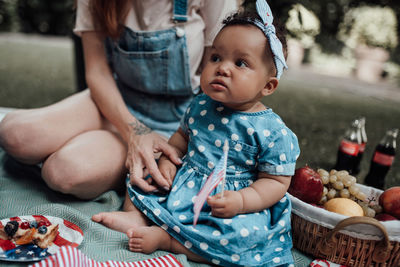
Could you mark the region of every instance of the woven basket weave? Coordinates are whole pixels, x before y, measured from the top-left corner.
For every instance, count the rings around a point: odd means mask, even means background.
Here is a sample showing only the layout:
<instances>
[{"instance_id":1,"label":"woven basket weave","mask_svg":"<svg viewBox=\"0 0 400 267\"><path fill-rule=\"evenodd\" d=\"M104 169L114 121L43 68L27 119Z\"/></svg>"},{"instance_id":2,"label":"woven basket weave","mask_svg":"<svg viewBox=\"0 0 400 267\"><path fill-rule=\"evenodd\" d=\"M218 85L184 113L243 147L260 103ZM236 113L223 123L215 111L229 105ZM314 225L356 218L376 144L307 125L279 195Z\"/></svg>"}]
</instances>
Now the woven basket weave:
<instances>
[{"instance_id":1,"label":"woven basket weave","mask_svg":"<svg viewBox=\"0 0 400 267\"><path fill-rule=\"evenodd\" d=\"M379 266L396 267L400 266L400 221L383 222L382 223L375 219L361 216L355 217L349 217L330 212L320 208L312 206L290 195L293 204L292 221L292 225L293 245L299 250L320 259L326 259L332 262L348 266ZM363 186L364 191L378 195L382 192L374 189L368 190L367 187Z\"/></svg>"}]
</instances>

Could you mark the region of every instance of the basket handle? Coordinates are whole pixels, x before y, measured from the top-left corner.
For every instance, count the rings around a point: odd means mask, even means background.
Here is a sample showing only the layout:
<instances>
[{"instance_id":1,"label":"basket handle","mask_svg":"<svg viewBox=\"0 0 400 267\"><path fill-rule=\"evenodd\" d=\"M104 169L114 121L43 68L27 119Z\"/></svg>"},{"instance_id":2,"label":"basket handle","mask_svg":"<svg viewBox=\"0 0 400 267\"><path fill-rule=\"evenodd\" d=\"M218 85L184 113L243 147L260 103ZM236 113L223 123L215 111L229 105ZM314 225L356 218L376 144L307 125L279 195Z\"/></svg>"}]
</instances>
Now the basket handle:
<instances>
[{"instance_id":1,"label":"basket handle","mask_svg":"<svg viewBox=\"0 0 400 267\"><path fill-rule=\"evenodd\" d=\"M390 243L388 234L384 225L377 220L373 218L364 216L354 216L345 219L341 221L335 226L333 230L326 234L317 245L317 249L324 255L330 255L334 250L337 246L338 240L336 236L337 232L346 227L355 224L368 224L376 227L383 233L384 237L377 245L373 253L372 258L375 262L381 263L386 261L390 256L390 252L389 247Z\"/></svg>"}]
</instances>

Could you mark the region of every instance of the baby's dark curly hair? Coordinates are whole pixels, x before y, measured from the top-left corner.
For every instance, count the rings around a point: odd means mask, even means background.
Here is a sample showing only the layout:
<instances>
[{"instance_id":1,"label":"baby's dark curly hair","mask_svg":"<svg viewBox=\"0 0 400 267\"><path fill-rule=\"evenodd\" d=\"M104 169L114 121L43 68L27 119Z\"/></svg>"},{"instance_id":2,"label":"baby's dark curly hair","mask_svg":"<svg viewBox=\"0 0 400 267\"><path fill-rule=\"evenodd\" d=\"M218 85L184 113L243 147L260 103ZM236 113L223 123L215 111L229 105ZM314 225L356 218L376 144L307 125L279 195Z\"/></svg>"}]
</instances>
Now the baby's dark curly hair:
<instances>
[{"instance_id":1,"label":"baby's dark curly hair","mask_svg":"<svg viewBox=\"0 0 400 267\"><path fill-rule=\"evenodd\" d=\"M224 19L222 23L223 23L223 28L230 26L237 25L255 25L251 22L256 20L261 21L263 21L262 20L258 14L254 11L240 11L238 12L233 14ZM275 17L274 19L274 23L273 24L276 30L276 35L282 44L283 52L285 59L287 59L287 50L286 31L285 27L281 24L279 22Z\"/></svg>"}]
</instances>

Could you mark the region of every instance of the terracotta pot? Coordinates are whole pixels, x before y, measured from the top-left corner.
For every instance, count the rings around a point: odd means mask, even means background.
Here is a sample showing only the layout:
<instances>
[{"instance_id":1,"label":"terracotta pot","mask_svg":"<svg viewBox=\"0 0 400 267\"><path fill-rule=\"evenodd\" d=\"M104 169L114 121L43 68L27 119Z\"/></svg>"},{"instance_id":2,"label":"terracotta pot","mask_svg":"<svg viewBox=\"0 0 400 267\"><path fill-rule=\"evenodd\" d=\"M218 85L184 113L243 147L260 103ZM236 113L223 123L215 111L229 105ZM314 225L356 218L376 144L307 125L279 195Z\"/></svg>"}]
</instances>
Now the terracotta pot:
<instances>
[{"instance_id":1,"label":"terracotta pot","mask_svg":"<svg viewBox=\"0 0 400 267\"><path fill-rule=\"evenodd\" d=\"M355 56L357 61L356 66L355 74L358 79L371 83L375 83L379 82L382 78L382 74L385 62L389 59L389 52L383 48L377 47L371 47L364 45L358 45L355 51Z\"/></svg>"},{"instance_id":2,"label":"terracotta pot","mask_svg":"<svg viewBox=\"0 0 400 267\"><path fill-rule=\"evenodd\" d=\"M298 67L302 64L304 56L304 48L300 41L293 39L289 39L287 43L288 49L288 54L287 63L289 68L292 67Z\"/></svg>"}]
</instances>

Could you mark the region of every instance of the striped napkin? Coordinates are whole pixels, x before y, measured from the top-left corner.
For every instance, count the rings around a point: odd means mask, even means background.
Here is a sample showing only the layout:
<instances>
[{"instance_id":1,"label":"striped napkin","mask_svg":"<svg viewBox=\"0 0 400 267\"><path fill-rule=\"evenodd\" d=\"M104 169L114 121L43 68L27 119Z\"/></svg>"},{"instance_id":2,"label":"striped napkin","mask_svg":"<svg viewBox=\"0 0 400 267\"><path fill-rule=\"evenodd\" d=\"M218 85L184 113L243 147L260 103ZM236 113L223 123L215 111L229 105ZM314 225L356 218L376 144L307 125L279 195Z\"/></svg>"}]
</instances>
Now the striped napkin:
<instances>
[{"instance_id":1,"label":"striped napkin","mask_svg":"<svg viewBox=\"0 0 400 267\"><path fill-rule=\"evenodd\" d=\"M311 261L310 267L347 267L347 266L334 263L327 260L319 259L315 259L312 263Z\"/></svg>"},{"instance_id":2,"label":"striped napkin","mask_svg":"<svg viewBox=\"0 0 400 267\"><path fill-rule=\"evenodd\" d=\"M184 267L172 254L168 254L163 256L139 261L135 262L117 261L113 261L99 262L89 258L78 249L74 247L70 246L62 246L57 253L46 258L41 261L29 266L30 267L67 267L72 266L87 267L91 266L102 267L144 267L142 266L151 267Z\"/></svg>"}]
</instances>

